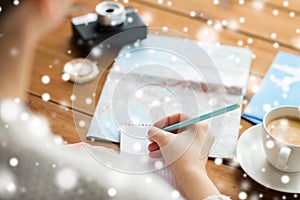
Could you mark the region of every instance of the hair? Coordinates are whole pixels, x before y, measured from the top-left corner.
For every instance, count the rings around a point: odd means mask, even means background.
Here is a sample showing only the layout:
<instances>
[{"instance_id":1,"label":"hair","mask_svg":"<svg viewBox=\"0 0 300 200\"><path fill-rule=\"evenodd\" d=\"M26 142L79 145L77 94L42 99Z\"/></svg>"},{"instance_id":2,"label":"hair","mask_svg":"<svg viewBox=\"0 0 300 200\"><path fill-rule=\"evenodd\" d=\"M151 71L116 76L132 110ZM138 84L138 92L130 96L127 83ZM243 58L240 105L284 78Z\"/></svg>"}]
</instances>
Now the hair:
<instances>
[{"instance_id":1,"label":"hair","mask_svg":"<svg viewBox=\"0 0 300 200\"><path fill-rule=\"evenodd\" d=\"M23 2L19 0L0 0L0 8L1 6L0 11L1 11L0 14L0 18L6 14L7 14L9 10L13 9L13 8L18 6ZM18 5L15 4L15 2L18 2Z\"/></svg>"}]
</instances>

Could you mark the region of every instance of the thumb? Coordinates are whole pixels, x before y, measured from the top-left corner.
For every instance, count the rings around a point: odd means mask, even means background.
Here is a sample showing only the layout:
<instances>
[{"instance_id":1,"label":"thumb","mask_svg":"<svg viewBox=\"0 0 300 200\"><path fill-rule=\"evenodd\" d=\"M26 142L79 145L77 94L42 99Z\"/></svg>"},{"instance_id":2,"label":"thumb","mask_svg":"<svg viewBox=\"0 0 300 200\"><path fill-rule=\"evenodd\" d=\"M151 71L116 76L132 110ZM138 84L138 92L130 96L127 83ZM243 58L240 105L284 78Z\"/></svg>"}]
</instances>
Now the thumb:
<instances>
[{"instance_id":1,"label":"thumb","mask_svg":"<svg viewBox=\"0 0 300 200\"><path fill-rule=\"evenodd\" d=\"M173 134L169 132L163 130L156 127L151 127L148 132L148 137L150 141L156 142L159 146L161 148L167 145L173 141L173 140L176 136Z\"/></svg>"}]
</instances>

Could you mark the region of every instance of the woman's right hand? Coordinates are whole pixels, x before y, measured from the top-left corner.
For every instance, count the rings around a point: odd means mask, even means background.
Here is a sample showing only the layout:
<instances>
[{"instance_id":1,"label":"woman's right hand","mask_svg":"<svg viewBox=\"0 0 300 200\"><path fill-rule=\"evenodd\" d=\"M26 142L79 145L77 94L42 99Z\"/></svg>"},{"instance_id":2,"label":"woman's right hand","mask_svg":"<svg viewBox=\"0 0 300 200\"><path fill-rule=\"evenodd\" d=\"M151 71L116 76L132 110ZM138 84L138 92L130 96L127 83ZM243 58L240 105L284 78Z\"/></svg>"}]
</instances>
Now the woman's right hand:
<instances>
[{"instance_id":1,"label":"woman's right hand","mask_svg":"<svg viewBox=\"0 0 300 200\"><path fill-rule=\"evenodd\" d=\"M167 117L156 122L153 127L151 127L148 133L148 137L151 142L148 147L151 156L158 156L157 152L160 151L166 162L169 166L175 177L176 183L185 197L189 199L202 199L208 196L219 194L219 193L215 186L208 177L206 171L206 164L209 151L214 139L211 134L208 134L208 125L206 122L202 122L185 127L181 129L170 132L168 132L161 129L165 127L189 119L188 116L179 113Z\"/></svg>"}]
</instances>

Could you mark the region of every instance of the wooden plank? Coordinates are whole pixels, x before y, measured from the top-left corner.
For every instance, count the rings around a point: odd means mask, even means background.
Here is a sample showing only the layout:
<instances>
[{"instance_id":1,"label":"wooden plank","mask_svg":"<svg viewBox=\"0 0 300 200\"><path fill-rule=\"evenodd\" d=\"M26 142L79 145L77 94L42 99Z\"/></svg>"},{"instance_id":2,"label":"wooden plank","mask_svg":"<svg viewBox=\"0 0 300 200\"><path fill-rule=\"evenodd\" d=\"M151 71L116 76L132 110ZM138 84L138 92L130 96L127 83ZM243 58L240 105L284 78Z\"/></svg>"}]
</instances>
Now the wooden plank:
<instances>
[{"instance_id":1,"label":"wooden plank","mask_svg":"<svg viewBox=\"0 0 300 200\"><path fill-rule=\"evenodd\" d=\"M31 93L41 97L45 94L49 94L51 98L50 100L62 105L69 107L73 105L74 109L91 115L93 114L102 88L106 77L108 73L108 68L107 70L103 69L103 70L100 69L103 73L99 81L96 79L89 83L85 84L77 84L75 85L71 82L67 82L62 79L62 73L64 65L67 62L71 59L71 57L65 56L61 56L58 54L49 53L48 51L41 50L37 50L35 59L34 64L33 71L29 93ZM42 76L47 76L50 78L50 82L46 84L42 81ZM74 96L75 95L76 99L72 101L70 96ZM87 99L91 99L91 102L87 103Z\"/></svg>"},{"instance_id":2,"label":"wooden plank","mask_svg":"<svg viewBox=\"0 0 300 200\"><path fill-rule=\"evenodd\" d=\"M73 47L66 41L70 40L70 25L68 20L64 20L57 30L50 34L43 40L38 49L34 65L33 76L29 92L41 96L45 93L49 93L52 100L63 105L70 107L72 106L72 102L70 98L73 93L73 84L69 82L65 82L61 79L62 71L64 64L71 59L77 56L72 54L76 51L71 51L70 56L67 51ZM148 22L150 26L154 26L161 27L168 24L170 25L169 27L177 31L181 31L185 25L187 20L189 20L189 36L194 36L199 28L203 28L207 25L202 22L173 14L167 13L168 17L164 20L159 20L166 15L166 12L136 3L130 5L136 7L144 20ZM266 42L258 39L259 40L254 40L253 44L249 47L256 56L253 62L251 70L252 75L257 74L254 78L260 80L267 70L278 50L272 47L271 43ZM92 115L94 111L97 100L97 98L89 105L85 104L85 99L90 97L94 91L90 91L89 94L83 95L79 95L76 99L76 104L74 108ZM232 32L227 30L223 30L219 35L220 41L225 44L236 45L237 38L247 41L247 37L241 34ZM104 71L104 77L98 85L96 97L98 97L108 71ZM43 75L48 75L51 79L50 84L42 84L41 79ZM254 84L249 83L247 93L249 99L252 95L251 91ZM296 51L281 47L278 49L295 53ZM91 83L83 86L84 87L88 87L94 84L98 84L96 80ZM90 7L84 7L85 12ZM151 20L149 20L148 15L151 15ZM260 84L256 83L256 87Z\"/></svg>"},{"instance_id":3,"label":"wooden plank","mask_svg":"<svg viewBox=\"0 0 300 200\"><path fill-rule=\"evenodd\" d=\"M37 58L35 61L33 73L33 77L30 89L30 93L34 94L41 97L43 94L48 93L52 99L50 101L55 103L61 105L62 108L67 108L77 110L81 112L85 113L89 115L93 115L96 104L98 100L97 98L93 101L91 105L86 104L84 96L80 96L76 97L76 102L72 106L71 95L73 94L73 90L74 84L67 82L63 81L61 77L62 73L61 73L63 65L69 58L67 57L57 57L57 56L47 52L39 50L37 53ZM247 94L244 106L246 106L249 101L254 94L254 92L259 86L262 78L254 75L250 75L247 88ZM252 125L249 122L242 120L240 134ZM50 78L50 84L43 84L41 78L46 75ZM103 85L103 81L102 81L98 88L99 88ZM100 93L99 89L96 96L98 97ZM46 101L44 105L48 105Z\"/></svg>"},{"instance_id":4,"label":"wooden plank","mask_svg":"<svg viewBox=\"0 0 300 200\"><path fill-rule=\"evenodd\" d=\"M295 12L296 15L300 14L299 11L300 13L300 1L296 0L262 0L267 3L268 3L268 4L278 8L278 9L283 10L285 9L286 10L289 12Z\"/></svg>"},{"instance_id":5,"label":"wooden plank","mask_svg":"<svg viewBox=\"0 0 300 200\"><path fill-rule=\"evenodd\" d=\"M74 109L87 114L91 116L93 114L100 95L101 89L104 83L104 78L97 84L97 80L85 85L78 86L77 90L81 91L81 95L76 95L76 98L73 102L70 97L78 92L74 92L74 84L70 82L66 82L62 80L62 70L64 63L68 61L69 58L65 57L58 57L48 52L43 51L39 50L36 55L34 66L33 75L29 92L35 95L42 97L46 93L50 95L50 101L52 101L63 106ZM262 77L254 75L250 75L248 80L248 84L246 94L247 94L245 102L249 102L254 93L259 88ZM47 76L50 78L50 82L47 85L42 82L42 76ZM92 84L97 85L96 97L95 99L93 95L94 91L89 89L89 87L93 88ZM92 98L92 103L87 105L86 100L87 98ZM106 70L104 76L106 76L109 70Z\"/></svg>"},{"instance_id":6,"label":"wooden plank","mask_svg":"<svg viewBox=\"0 0 300 200\"><path fill-rule=\"evenodd\" d=\"M279 46L279 48L274 48L272 42L268 42L257 38L250 38L249 36L228 30L223 29L216 31L210 26L208 26L205 22L195 19L191 19L188 17L179 16L170 12L166 12L160 9L154 8L137 3L130 2L127 6L132 6L138 9L140 15L144 21L148 23L150 27L162 27L166 26L170 29L183 33L192 38L195 39L199 38L205 41L210 41L219 42L223 44L236 46L242 43L244 47L248 47L255 55L252 66L251 73L263 76L266 72L273 59L278 51L285 51L297 54L300 52L289 48ZM59 29L46 37L38 47L61 55L72 57L77 57L76 50L70 43L60 41L70 40L71 36L70 23L67 19L59 27ZM83 2L81 6L78 2L77 7L82 8L86 13L93 12L94 8L95 1ZM188 28L188 32L183 32L184 27ZM71 55L68 55L68 50L71 50ZM77 15L82 13L75 12ZM69 15L75 15L73 12ZM252 41L252 44L247 43ZM213 37L209 36L213 34Z\"/></svg>"},{"instance_id":7,"label":"wooden plank","mask_svg":"<svg viewBox=\"0 0 300 200\"><path fill-rule=\"evenodd\" d=\"M283 45L300 49L298 41L300 36L296 33L296 29L299 28L300 16L295 15L294 17L290 17L290 13L285 10L280 12L276 9L265 4L257 3L262 1L244 1L243 6L234 1L220 1L221 3L214 5L213 1L206 1L190 0L187 4L185 1L177 0L173 0L171 6L167 6L169 1L159 4L157 0L133 0L139 2L174 12L181 15L188 16L193 15L196 19L205 21L210 20L214 23L221 23L225 20L227 21L227 25L223 26L228 29L232 29L239 32L244 33L254 38L263 38L270 41L277 42ZM271 33L276 33L278 38L271 38ZM276 15L277 10L279 13Z\"/></svg>"},{"instance_id":8,"label":"wooden plank","mask_svg":"<svg viewBox=\"0 0 300 200\"><path fill-rule=\"evenodd\" d=\"M289 194L275 191L267 188L257 183L243 172L236 161L234 160L230 162L226 165L222 164L223 165L216 165L211 159L207 165L207 171L212 180L216 185L222 194L226 195L231 196L231 198L236 200L241 199L239 196L241 192L246 193L247 197L246 199L284 199L283 196L285 196L285 199L294 199L294 194Z\"/></svg>"},{"instance_id":9,"label":"wooden plank","mask_svg":"<svg viewBox=\"0 0 300 200\"><path fill-rule=\"evenodd\" d=\"M68 40L70 32L64 31L64 27L70 27L66 24L70 22L66 20L60 27L59 31L51 34L48 38L50 40L44 40L45 43L42 43L40 48L37 52L36 60L35 60L33 76L30 92L40 96L45 93L49 93L53 101L72 108L72 101L70 100L73 90L73 83L61 81L61 73L64 63L71 59L73 55L68 55L67 51L68 47L66 44L61 46L61 42L54 42L59 38L63 38L63 40ZM255 72L255 67L257 66L261 69L261 65L255 64L258 62L264 62L270 64L272 57L265 54L270 52L269 48L264 49L259 47L265 47L266 43L262 42L261 43L257 49L265 56L254 59L254 63L251 70ZM75 100L82 101L75 105L74 109L93 115L94 110L97 99L93 102L92 106L86 105L85 100L81 95ZM262 77L259 76L251 75L248 82L247 99L249 101L253 94L253 88L258 88ZM163 16L164 12L153 9L148 9L144 8L138 4L134 4L133 6L137 7L144 18L146 16L146 12L154 13L155 18L153 25L157 25L160 21L158 19ZM40 78L44 75L48 75L51 79L50 84L43 84ZM184 17L177 17L174 15L170 15L171 20L169 21L175 20L179 22L186 20ZM224 40L230 41L233 38L228 32ZM194 21L190 23L202 24ZM174 29L178 29L178 26L174 26ZM50 49L57 49L57 52ZM100 89L103 81L99 85ZM262 71L260 75L265 74ZM52 69L48 67L52 65ZM231 38L227 39L226 40L227 36ZM98 96L99 92L95 95ZM82 9L86 11L88 9ZM56 40L52 39L56 37ZM65 49L62 52L61 49Z\"/></svg>"},{"instance_id":10,"label":"wooden plank","mask_svg":"<svg viewBox=\"0 0 300 200\"><path fill-rule=\"evenodd\" d=\"M73 58L73 50L70 56L67 51L72 47L69 43L60 41L68 41L70 38L69 20L65 20L59 27L58 31L55 31L51 34L41 43L36 56L31 87L29 91L34 94L40 96L45 93L49 93L52 101L56 102L69 107L72 107L72 102L70 98L73 93L73 84L69 82L65 82L61 79L63 64ZM278 51L271 47L269 43L259 40L255 41L249 48L254 52L256 52L257 57L254 59L251 71L259 75L260 76L251 75L248 83L247 98L249 101L253 94L253 87L258 87L261 80L276 53ZM137 3L130 5L136 7L139 11L139 13L147 22L147 13L152 15L152 21L148 21L151 26L163 26L170 23L171 28L181 32L184 23L186 22L188 18L169 14L165 21L159 19L164 17L166 13L158 9L150 8ZM91 115L93 114L97 100L93 100L92 105L87 105L84 100L93 94L91 91L88 95L81 95L76 98L76 104L73 108ZM236 37L242 37L246 40L248 38L242 35L225 30L224 29L220 35L220 40L227 44L235 45ZM193 35L196 31L196 27L205 27L205 24L196 20L190 20L190 27L188 34ZM48 75L51 79L50 84L42 84L41 79L43 75ZM98 97L102 86L104 82L102 78L96 93L96 97ZM284 48L279 49L289 51L295 53L295 51ZM89 7L83 7L82 10L87 11ZM88 83L85 87L90 87ZM91 84L95 84L94 80ZM105 75L108 73L105 70Z\"/></svg>"},{"instance_id":11,"label":"wooden plank","mask_svg":"<svg viewBox=\"0 0 300 200\"><path fill-rule=\"evenodd\" d=\"M32 83L29 92L33 94L29 96L29 107L35 113L43 115L47 118L54 133L60 135L69 143L74 143L82 141L89 142L84 138L91 119L90 115L93 114L93 110L98 99L93 100L91 104L87 105L85 101L87 97L92 97L93 91L87 90L86 94L82 96L77 96L76 101L80 102L75 106L75 110L71 111L72 101L69 99L73 92L73 83L61 81L61 73L64 63L73 58L78 56L69 41L71 32L68 19L59 26L59 28L45 38L38 47L37 56L35 60ZM286 199L292 199L293 196L267 189L247 177L245 178L242 170L233 162L226 163L222 165L216 165L211 159L208 163L208 172L222 193L230 196L234 199L239 199L238 196L241 191L246 192L250 199L260 199L258 195L263 194L263 199L282 199L284 194ZM132 3L128 4L136 7L144 20L148 22L150 26L156 26L160 27L165 26L181 32L185 26L190 30L187 33L190 37L195 38L199 29L208 27L204 22L175 14L140 4L141 3ZM271 42L253 38L253 44L247 44L252 51L256 54L251 72L253 72L248 81L247 100L253 95L252 87L259 85L259 84L268 67L279 49L295 53L298 52L287 48L279 47L278 49L274 49ZM218 41L224 44L236 45L238 40L242 40L245 44L249 37L248 35L242 34L227 30L221 30L218 34ZM82 2L87 5L82 7L78 4L73 7L73 12L69 17L73 14L81 14L93 9L92 5L95 1L87 2L82 0L76 2ZM117 144L97 142L92 144L108 147L118 151ZM45 102L39 98L43 93L49 93L51 96L51 102ZM244 130L253 125L243 120L241 123L240 135ZM78 126L78 121L74 122L74 118L73 111L78 117L86 123L84 127ZM47 74L51 79L50 84L42 84L41 77ZM103 80L96 89L96 94L99 94L104 80ZM88 84L82 87L84 89L89 87Z\"/></svg>"},{"instance_id":12,"label":"wooden plank","mask_svg":"<svg viewBox=\"0 0 300 200\"><path fill-rule=\"evenodd\" d=\"M85 138L89 125L90 125L91 117L75 111L73 111L64 106L55 104L56 103L42 101L41 99L32 95L28 95L28 104L29 108L32 112L36 114L44 117L48 122L53 133L59 135L68 143L72 143L85 142L91 144L91 145L102 146L113 149L118 152L119 150L119 145L109 142L104 142L96 141L92 142ZM80 127L79 123L80 121L84 121L85 125Z\"/></svg>"},{"instance_id":13,"label":"wooden plank","mask_svg":"<svg viewBox=\"0 0 300 200\"><path fill-rule=\"evenodd\" d=\"M41 99L31 95L30 94L28 102L29 107L33 112L37 114L45 117L48 121L53 132L58 135L62 136L63 139L69 143L87 142L93 145L98 145L113 149L118 152L118 145L112 143L100 142L95 142L91 143L90 141L85 139L85 133L90 122L91 118L87 116L80 113L75 113L78 115L86 122L86 126L82 127L78 126L74 122L73 112L77 112L65 108L67 107L59 106L54 103L41 101ZM278 193L271 190L268 190L258 184L247 177L245 178L243 175L244 173L234 161L233 162L225 163L228 165L216 165L212 160L208 160L207 170L210 176L222 193L230 196L234 199L238 199L238 196L241 191L247 192L249 196L254 195L263 194L265 198L270 197L276 196L280 197L281 193Z\"/></svg>"}]
</instances>

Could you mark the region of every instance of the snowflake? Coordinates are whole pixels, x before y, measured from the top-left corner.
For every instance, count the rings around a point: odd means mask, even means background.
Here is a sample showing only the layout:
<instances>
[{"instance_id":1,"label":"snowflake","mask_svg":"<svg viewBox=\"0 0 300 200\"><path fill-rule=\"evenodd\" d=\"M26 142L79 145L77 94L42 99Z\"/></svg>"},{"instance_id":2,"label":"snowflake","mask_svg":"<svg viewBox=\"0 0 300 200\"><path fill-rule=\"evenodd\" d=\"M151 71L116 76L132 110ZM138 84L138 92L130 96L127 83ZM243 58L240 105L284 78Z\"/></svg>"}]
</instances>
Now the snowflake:
<instances>
[{"instance_id":1,"label":"snowflake","mask_svg":"<svg viewBox=\"0 0 300 200\"><path fill-rule=\"evenodd\" d=\"M272 10L274 11L272 12L274 16L277 16L279 13L279 11L275 9L276 10Z\"/></svg>"},{"instance_id":2,"label":"snowflake","mask_svg":"<svg viewBox=\"0 0 300 200\"><path fill-rule=\"evenodd\" d=\"M17 158L14 157L10 159L9 162L10 166L15 167L19 164L19 162Z\"/></svg>"},{"instance_id":3,"label":"snowflake","mask_svg":"<svg viewBox=\"0 0 300 200\"><path fill-rule=\"evenodd\" d=\"M75 101L76 99L76 97L73 93L70 97L71 102L72 101Z\"/></svg>"},{"instance_id":4,"label":"snowflake","mask_svg":"<svg viewBox=\"0 0 300 200\"><path fill-rule=\"evenodd\" d=\"M101 48L97 47L95 47L92 51L91 53L93 55L91 56L98 57L102 54L102 52Z\"/></svg>"},{"instance_id":5,"label":"snowflake","mask_svg":"<svg viewBox=\"0 0 300 200\"><path fill-rule=\"evenodd\" d=\"M90 105L92 103L92 99L90 98L86 98L85 101L86 104Z\"/></svg>"},{"instance_id":6,"label":"snowflake","mask_svg":"<svg viewBox=\"0 0 300 200\"><path fill-rule=\"evenodd\" d=\"M19 98L15 98L14 101L15 103L19 104L21 101L21 99Z\"/></svg>"},{"instance_id":7,"label":"snowflake","mask_svg":"<svg viewBox=\"0 0 300 200\"><path fill-rule=\"evenodd\" d=\"M171 195L172 199L178 199L180 197L180 193L176 190L175 190L171 192Z\"/></svg>"},{"instance_id":8,"label":"snowflake","mask_svg":"<svg viewBox=\"0 0 300 200\"><path fill-rule=\"evenodd\" d=\"M270 111L272 108L273 107L269 104L264 104L263 106L263 110L266 112Z\"/></svg>"},{"instance_id":9,"label":"snowflake","mask_svg":"<svg viewBox=\"0 0 300 200\"><path fill-rule=\"evenodd\" d=\"M227 26L228 25L228 21L226 20L222 20L221 23L223 26Z\"/></svg>"},{"instance_id":10,"label":"snowflake","mask_svg":"<svg viewBox=\"0 0 300 200\"><path fill-rule=\"evenodd\" d=\"M17 56L19 52L18 53L18 49L14 48L13 47L10 51L10 55L13 57L16 57Z\"/></svg>"},{"instance_id":11,"label":"snowflake","mask_svg":"<svg viewBox=\"0 0 300 200\"><path fill-rule=\"evenodd\" d=\"M276 39L277 37L277 35L274 31L272 34L271 32L271 37L272 39Z\"/></svg>"},{"instance_id":12,"label":"snowflake","mask_svg":"<svg viewBox=\"0 0 300 200\"><path fill-rule=\"evenodd\" d=\"M260 10L264 8L264 3L260 0L256 0L252 2L252 7L257 10Z\"/></svg>"},{"instance_id":13,"label":"snowflake","mask_svg":"<svg viewBox=\"0 0 300 200\"><path fill-rule=\"evenodd\" d=\"M153 18L152 13L148 12L143 12L141 15L141 17L143 20L147 25L152 22Z\"/></svg>"},{"instance_id":14,"label":"snowflake","mask_svg":"<svg viewBox=\"0 0 300 200\"><path fill-rule=\"evenodd\" d=\"M243 17L239 18L240 23L243 23L247 20Z\"/></svg>"},{"instance_id":15,"label":"snowflake","mask_svg":"<svg viewBox=\"0 0 300 200\"><path fill-rule=\"evenodd\" d=\"M50 80L50 77L47 75L43 75L45 76L42 76L41 80L43 84L49 84Z\"/></svg>"},{"instance_id":16,"label":"snowflake","mask_svg":"<svg viewBox=\"0 0 300 200\"><path fill-rule=\"evenodd\" d=\"M257 93L260 89L261 88L257 85L253 85L251 89L251 90L253 93Z\"/></svg>"},{"instance_id":17,"label":"snowflake","mask_svg":"<svg viewBox=\"0 0 300 200\"><path fill-rule=\"evenodd\" d=\"M7 198L10 199L11 195L16 192L17 188L16 182L15 181L15 177L11 171L9 171L5 168L0 168L0 196L5 199Z\"/></svg>"},{"instance_id":18,"label":"snowflake","mask_svg":"<svg viewBox=\"0 0 300 200\"><path fill-rule=\"evenodd\" d=\"M48 93L44 93L43 95L42 93L42 100L45 101L49 101L50 99L50 95Z\"/></svg>"},{"instance_id":19,"label":"snowflake","mask_svg":"<svg viewBox=\"0 0 300 200\"><path fill-rule=\"evenodd\" d=\"M221 165L223 163L223 159L221 158L215 158L214 163L217 165Z\"/></svg>"},{"instance_id":20,"label":"snowflake","mask_svg":"<svg viewBox=\"0 0 300 200\"><path fill-rule=\"evenodd\" d=\"M201 41L209 42L213 43L218 41L218 35L214 28L207 26L208 27L204 27L198 30L196 34L196 38Z\"/></svg>"},{"instance_id":21,"label":"snowflake","mask_svg":"<svg viewBox=\"0 0 300 200\"><path fill-rule=\"evenodd\" d=\"M238 196L239 198L239 199L243 200L247 199L247 195L248 197L247 193L242 191L243 192L240 192Z\"/></svg>"},{"instance_id":22,"label":"snowflake","mask_svg":"<svg viewBox=\"0 0 300 200\"><path fill-rule=\"evenodd\" d=\"M243 46L243 41L241 40L240 39L237 43L238 46Z\"/></svg>"},{"instance_id":23,"label":"snowflake","mask_svg":"<svg viewBox=\"0 0 300 200\"><path fill-rule=\"evenodd\" d=\"M62 145L64 142L64 141L61 136L56 135L55 137L54 135L53 141L54 139L54 143L58 145Z\"/></svg>"},{"instance_id":24,"label":"snowflake","mask_svg":"<svg viewBox=\"0 0 300 200\"><path fill-rule=\"evenodd\" d=\"M13 193L16 192L16 187L15 183L11 182L12 183L8 183L6 187L6 188L9 193Z\"/></svg>"},{"instance_id":25,"label":"snowflake","mask_svg":"<svg viewBox=\"0 0 300 200\"><path fill-rule=\"evenodd\" d=\"M133 18L132 17L128 17L127 19L128 23L132 23L133 22Z\"/></svg>"},{"instance_id":26,"label":"snowflake","mask_svg":"<svg viewBox=\"0 0 300 200\"><path fill-rule=\"evenodd\" d=\"M107 192L109 196L114 197L112 196L116 196L117 192L118 191L114 188L109 188Z\"/></svg>"},{"instance_id":27,"label":"snowflake","mask_svg":"<svg viewBox=\"0 0 300 200\"><path fill-rule=\"evenodd\" d=\"M248 44L252 44L253 43L253 39L252 38L248 38L247 41Z\"/></svg>"},{"instance_id":28,"label":"snowflake","mask_svg":"<svg viewBox=\"0 0 300 200\"><path fill-rule=\"evenodd\" d=\"M126 58L130 58L131 56L131 54L130 53L126 53L125 56Z\"/></svg>"},{"instance_id":29,"label":"snowflake","mask_svg":"<svg viewBox=\"0 0 300 200\"><path fill-rule=\"evenodd\" d=\"M152 181L151 177L146 176L148 177L145 178L145 182L149 184L149 183L153 182Z\"/></svg>"},{"instance_id":30,"label":"snowflake","mask_svg":"<svg viewBox=\"0 0 300 200\"><path fill-rule=\"evenodd\" d=\"M274 44L273 42L273 47L275 48L279 48L279 43L275 42Z\"/></svg>"},{"instance_id":31,"label":"snowflake","mask_svg":"<svg viewBox=\"0 0 300 200\"><path fill-rule=\"evenodd\" d=\"M1 117L3 122L6 123L10 123L18 119L20 115L21 111L20 107L15 105L17 104L13 101L9 100L5 100L3 101L2 102L2 106L0 112Z\"/></svg>"},{"instance_id":32,"label":"snowflake","mask_svg":"<svg viewBox=\"0 0 300 200\"><path fill-rule=\"evenodd\" d=\"M55 182L58 187L64 190L71 190L77 186L78 182L78 176L76 172L72 169L68 168L64 168L60 170L56 173L55 180Z\"/></svg>"},{"instance_id":33,"label":"snowflake","mask_svg":"<svg viewBox=\"0 0 300 200\"><path fill-rule=\"evenodd\" d=\"M25 112L26 113L22 113L20 116L20 119L23 121L27 121L29 118L29 114Z\"/></svg>"},{"instance_id":34,"label":"snowflake","mask_svg":"<svg viewBox=\"0 0 300 200\"><path fill-rule=\"evenodd\" d=\"M13 3L16 7L17 6L20 4L20 1L18 0L14 0Z\"/></svg>"},{"instance_id":35,"label":"snowflake","mask_svg":"<svg viewBox=\"0 0 300 200\"><path fill-rule=\"evenodd\" d=\"M166 96L164 99L165 102L170 102L171 101L170 97Z\"/></svg>"},{"instance_id":36,"label":"snowflake","mask_svg":"<svg viewBox=\"0 0 300 200\"><path fill-rule=\"evenodd\" d=\"M266 143L266 147L270 149L274 148L275 144L274 141L270 140L269 139Z\"/></svg>"},{"instance_id":37,"label":"snowflake","mask_svg":"<svg viewBox=\"0 0 300 200\"><path fill-rule=\"evenodd\" d=\"M281 182L285 184L289 183L290 179L291 178L287 175L283 175L281 178Z\"/></svg>"},{"instance_id":38,"label":"snowflake","mask_svg":"<svg viewBox=\"0 0 300 200\"><path fill-rule=\"evenodd\" d=\"M135 143L134 145L133 143L133 147L134 151L138 152L141 151L142 147L143 146L139 143Z\"/></svg>"},{"instance_id":39,"label":"snowflake","mask_svg":"<svg viewBox=\"0 0 300 200\"><path fill-rule=\"evenodd\" d=\"M238 30L239 26L237 20L229 20L228 23L228 27L231 31L232 29L233 31Z\"/></svg>"},{"instance_id":40,"label":"snowflake","mask_svg":"<svg viewBox=\"0 0 300 200\"><path fill-rule=\"evenodd\" d=\"M291 17L295 17L295 13L294 12L290 12L289 15Z\"/></svg>"},{"instance_id":41,"label":"snowflake","mask_svg":"<svg viewBox=\"0 0 300 200\"><path fill-rule=\"evenodd\" d=\"M154 164L155 168L158 169L162 169L163 167L163 163L160 161L156 161Z\"/></svg>"},{"instance_id":42,"label":"snowflake","mask_svg":"<svg viewBox=\"0 0 300 200\"><path fill-rule=\"evenodd\" d=\"M191 17L195 17L196 16L196 12L195 11L191 11L190 14Z\"/></svg>"},{"instance_id":43,"label":"snowflake","mask_svg":"<svg viewBox=\"0 0 300 200\"><path fill-rule=\"evenodd\" d=\"M216 5L218 5L219 4L219 0L213 0L213 4Z\"/></svg>"},{"instance_id":44,"label":"snowflake","mask_svg":"<svg viewBox=\"0 0 300 200\"><path fill-rule=\"evenodd\" d=\"M151 105L152 107L159 106L161 105L160 101L156 100L152 101Z\"/></svg>"},{"instance_id":45,"label":"snowflake","mask_svg":"<svg viewBox=\"0 0 300 200\"><path fill-rule=\"evenodd\" d=\"M79 120L79 126L81 127L85 127L86 124L85 121L81 120L80 122Z\"/></svg>"}]
</instances>

